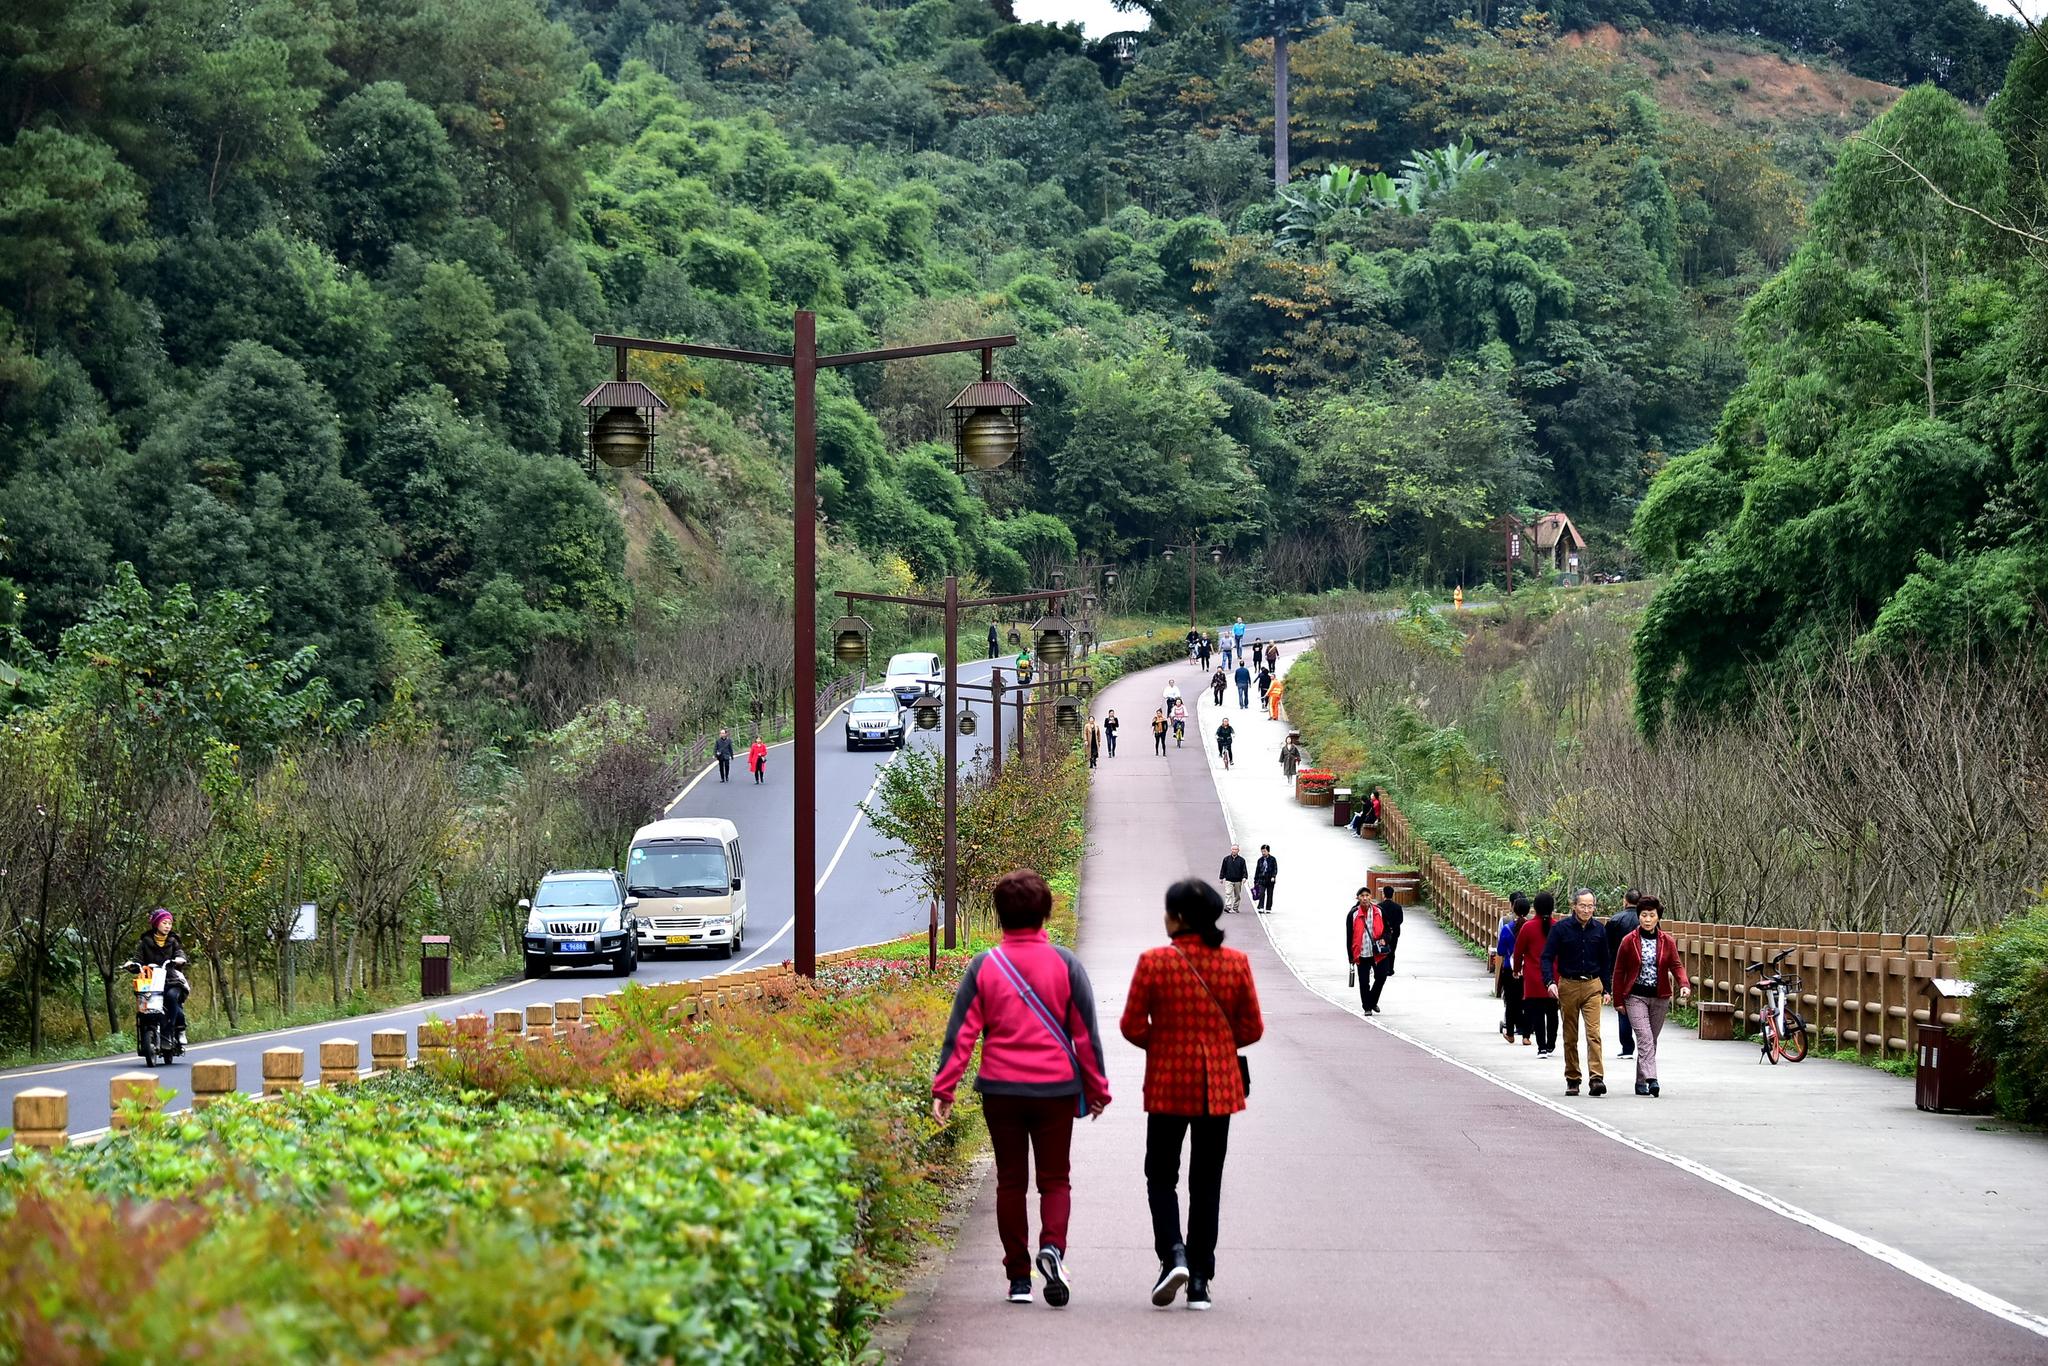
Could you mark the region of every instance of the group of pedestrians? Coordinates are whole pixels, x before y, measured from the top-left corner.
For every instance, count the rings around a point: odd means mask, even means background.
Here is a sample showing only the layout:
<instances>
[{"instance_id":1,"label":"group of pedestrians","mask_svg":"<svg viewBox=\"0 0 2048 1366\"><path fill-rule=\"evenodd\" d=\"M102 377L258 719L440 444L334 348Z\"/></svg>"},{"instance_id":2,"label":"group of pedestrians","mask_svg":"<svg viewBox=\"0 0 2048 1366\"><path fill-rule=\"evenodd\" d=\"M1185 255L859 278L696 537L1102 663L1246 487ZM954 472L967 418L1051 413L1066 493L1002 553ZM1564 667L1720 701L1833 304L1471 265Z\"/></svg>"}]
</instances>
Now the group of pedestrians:
<instances>
[{"instance_id":1,"label":"group of pedestrians","mask_svg":"<svg viewBox=\"0 0 2048 1366\"><path fill-rule=\"evenodd\" d=\"M1226 913L1241 912L1249 877L1253 904L1259 913L1271 913L1277 879L1278 864L1269 844L1261 844L1258 860L1248 869L1238 844L1233 843L1221 863L1218 879L1223 889L1222 895Z\"/></svg>"},{"instance_id":2,"label":"group of pedestrians","mask_svg":"<svg viewBox=\"0 0 2048 1366\"><path fill-rule=\"evenodd\" d=\"M714 744L714 756L719 773L720 782L728 782L735 755L735 749L729 728L722 728ZM764 783L768 748L762 739L757 736L747 752L747 766L756 784Z\"/></svg>"},{"instance_id":3,"label":"group of pedestrians","mask_svg":"<svg viewBox=\"0 0 2048 1366\"><path fill-rule=\"evenodd\" d=\"M1602 1032L1603 1006L1616 1006L1619 1056L1635 1060L1635 1094L1661 1096L1656 1047L1671 1005L1689 1000L1691 983L1674 939L1663 931L1659 898L1630 888L1621 911L1604 920L1597 918L1597 897L1584 887L1573 894L1569 916L1557 918L1552 893L1513 893L1495 945L1494 960L1503 1013L1499 1031L1508 1043L1535 1047L1539 1059L1557 1052L1561 1023L1567 1096L1578 1096L1583 1082L1593 1097L1606 1094Z\"/></svg>"},{"instance_id":4,"label":"group of pedestrians","mask_svg":"<svg viewBox=\"0 0 2048 1366\"><path fill-rule=\"evenodd\" d=\"M1032 1303L1034 1268L1043 1282L1045 1303L1058 1309L1069 1303L1070 1149L1076 1119L1097 1117L1112 1103L1092 986L1078 958L1050 941L1043 928L1052 908L1052 894L1040 874L1021 868L1002 877L992 891L1002 942L971 960L956 995L932 1085L934 1118L945 1124L978 1039L982 1048L976 1081L997 1167L996 1213L1010 1303ZM1264 1027L1248 958L1224 946L1223 900L1207 882L1191 879L1175 883L1164 895L1165 944L1145 951L1136 964L1119 1025L1123 1038L1146 1053L1143 1099L1147 1122L1144 1174L1159 1270L1149 1297L1161 1309L1183 1297L1189 1310L1210 1309L1223 1175L1231 1116L1246 1107L1251 1075L1240 1050L1260 1040ZM1039 1235L1035 1255L1029 1235L1026 1189L1034 1166L1040 1199ZM1182 1224L1179 1178L1184 1147L1189 1161L1187 1219Z\"/></svg>"}]
</instances>

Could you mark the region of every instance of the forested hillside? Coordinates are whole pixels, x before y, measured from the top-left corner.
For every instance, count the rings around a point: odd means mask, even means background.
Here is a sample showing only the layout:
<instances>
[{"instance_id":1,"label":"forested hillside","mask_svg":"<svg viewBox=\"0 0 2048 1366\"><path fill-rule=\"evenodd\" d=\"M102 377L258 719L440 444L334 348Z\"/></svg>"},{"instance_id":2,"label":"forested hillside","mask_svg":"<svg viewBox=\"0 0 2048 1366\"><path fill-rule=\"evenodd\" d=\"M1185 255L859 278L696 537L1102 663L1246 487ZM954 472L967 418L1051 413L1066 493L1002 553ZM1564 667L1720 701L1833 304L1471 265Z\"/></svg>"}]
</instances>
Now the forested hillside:
<instances>
[{"instance_id":1,"label":"forested hillside","mask_svg":"<svg viewBox=\"0 0 2048 1366\"><path fill-rule=\"evenodd\" d=\"M1540 18L1450 28L1427 6L1350 7L1294 42L1294 160L1312 172L1290 225L1268 183L1270 43L1247 44L1225 4L1161 6L1134 53L1006 18L981 0L872 4L487 4L477 0L267 0L233 7L70 0L6 26L0 217L0 514L20 636L7 657L28 676L127 561L147 586L262 592L280 648L308 647L341 697L434 696L482 739L524 726L530 661L611 647L625 628L773 607L786 548L786 404L763 376L675 363L644 375L675 405L657 484L678 519L645 518L633 584L613 500L643 496L581 474L579 394L603 369L587 335L600 327L779 347L793 306L817 308L830 347L1016 329L1004 369L1036 402L1023 473L969 488L932 438L963 364L938 361L832 378L821 406L826 532L840 582L899 583L953 569L1012 587L1031 560L1075 549L1136 561L1186 533L1223 543L1248 588L1488 577L1489 519L1513 506L1564 506L1593 531L1623 527L1652 469L1702 440L1742 370L1731 327L1741 300L1800 240L1803 189L1760 145L1656 105L1629 69L1565 48ZM1399 209L1315 181L1329 163L1383 172L1456 142L1479 154Z\"/></svg>"}]
</instances>

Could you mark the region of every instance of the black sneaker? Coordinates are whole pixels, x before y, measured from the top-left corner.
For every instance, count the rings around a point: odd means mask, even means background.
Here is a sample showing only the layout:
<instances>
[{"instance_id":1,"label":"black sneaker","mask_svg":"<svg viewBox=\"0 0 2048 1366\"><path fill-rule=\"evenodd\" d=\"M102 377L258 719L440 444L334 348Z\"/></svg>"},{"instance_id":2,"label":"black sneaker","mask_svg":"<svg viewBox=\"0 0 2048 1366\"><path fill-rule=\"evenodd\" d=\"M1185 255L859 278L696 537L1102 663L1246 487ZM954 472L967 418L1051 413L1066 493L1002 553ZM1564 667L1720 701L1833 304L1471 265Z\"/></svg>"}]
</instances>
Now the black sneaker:
<instances>
[{"instance_id":1,"label":"black sneaker","mask_svg":"<svg viewBox=\"0 0 2048 1366\"><path fill-rule=\"evenodd\" d=\"M1036 1266L1045 1284L1044 1292L1046 1304L1050 1307L1061 1308L1066 1306L1070 1297L1070 1288L1066 1277L1062 1254L1058 1248L1047 1246L1039 1251L1036 1258Z\"/></svg>"},{"instance_id":2,"label":"black sneaker","mask_svg":"<svg viewBox=\"0 0 2048 1366\"><path fill-rule=\"evenodd\" d=\"M1575 1081L1569 1081L1566 1086L1566 1095L1569 1097L1577 1097L1580 1093L1580 1084Z\"/></svg>"},{"instance_id":3,"label":"black sneaker","mask_svg":"<svg viewBox=\"0 0 2048 1366\"><path fill-rule=\"evenodd\" d=\"M1640 1081L1635 1084L1635 1094L1639 1096L1647 1096L1651 1094L1649 1083Z\"/></svg>"},{"instance_id":4,"label":"black sneaker","mask_svg":"<svg viewBox=\"0 0 2048 1366\"><path fill-rule=\"evenodd\" d=\"M1603 1097L1607 1092L1607 1088L1602 1078L1595 1078L1591 1080L1589 1089L1591 1097Z\"/></svg>"},{"instance_id":5,"label":"black sneaker","mask_svg":"<svg viewBox=\"0 0 2048 1366\"><path fill-rule=\"evenodd\" d=\"M1151 1301L1157 1307L1167 1307L1171 1305L1182 1287L1189 1283L1190 1277L1183 1250L1176 1248L1172 1259L1161 1264L1160 1274L1152 1290Z\"/></svg>"},{"instance_id":6,"label":"black sneaker","mask_svg":"<svg viewBox=\"0 0 2048 1366\"><path fill-rule=\"evenodd\" d=\"M1030 1276L1010 1278L1007 1298L1009 1302L1029 1304L1034 1300Z\"/></svg>"},{"instance_id":7,"label":"black sneaker","mask_svg":"<svg viewBox=\"0 0 2048 1366\"><path fill-rule=\"evenodd\" d=\"M1657 1080L1653 1080L1648 1083L1648 1089L1650 1096L1655 1097L1661 1096L1660 1084Z\"/></svg>"},{"instance_id":8,"label":"black sneaker","mask_svg":"<svg viewBox=\"0 0 2048 1366\"><path fill-rule=\"evenodd\" d=\"M1185 1300L1188 1310L1205 1311L1212 1307L1212 1303L1207 1278L1191 1276L1187 1284Z\"/></svg>"}]
</instances>

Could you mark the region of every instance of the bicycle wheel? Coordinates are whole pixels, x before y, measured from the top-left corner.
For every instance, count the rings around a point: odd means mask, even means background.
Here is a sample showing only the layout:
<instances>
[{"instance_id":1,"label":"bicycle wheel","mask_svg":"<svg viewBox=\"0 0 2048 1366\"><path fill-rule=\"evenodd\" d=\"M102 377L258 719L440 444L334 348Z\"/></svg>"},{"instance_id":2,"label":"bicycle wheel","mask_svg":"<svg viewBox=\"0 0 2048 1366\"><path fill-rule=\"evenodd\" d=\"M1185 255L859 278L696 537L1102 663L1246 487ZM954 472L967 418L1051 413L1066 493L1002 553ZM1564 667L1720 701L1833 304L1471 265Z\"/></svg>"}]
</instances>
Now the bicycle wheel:
<instances>
[{"instance_id":1,"label":"bicycle wheel","mask_svg":"<svg viewBox=\"0 0 2048 1366\"><path fill-rule=\"evenodd\" d=\"M1796 1063L1805 1059L1809 1051L1809 1033L1807 1023L1796 1013L1787 1011L1787 1028L1779 1043L1784 1061Z\"/></svg>"},{"instance_id":2,"label":"bicycle wheel","mask_svg":"<svg viewBox=\"0 0 2048 1366\"><path fill-rule=\"evenodd\" d=\"M1780 1060L1782 1041L1778 1031L1774 1012L1766 1008L1762 1013L1761 1045L1764 1056L1773 1065L1777 1065Z\"/></svg>"}]
</instances>

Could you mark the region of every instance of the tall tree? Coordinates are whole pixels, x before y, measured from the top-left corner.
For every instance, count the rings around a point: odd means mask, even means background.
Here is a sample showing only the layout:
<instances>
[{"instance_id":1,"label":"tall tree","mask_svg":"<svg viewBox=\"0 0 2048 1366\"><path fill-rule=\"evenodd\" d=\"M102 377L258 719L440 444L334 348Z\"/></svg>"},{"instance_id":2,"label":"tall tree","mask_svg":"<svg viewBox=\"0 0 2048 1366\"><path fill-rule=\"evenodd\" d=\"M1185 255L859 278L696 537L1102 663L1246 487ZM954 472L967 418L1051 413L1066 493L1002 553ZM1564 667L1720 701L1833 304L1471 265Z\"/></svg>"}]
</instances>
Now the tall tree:
<instances>
[{"instance_id":1,"label":"tall tree","mask_svg":"<svg viewBox=\"0 0 2048 1366\"><path fill-rule=\"evenodd\" d=\"M1291 39L1303 35L1325 11L1323 0L1241 0L1234 12L1240 37L1247 42L1270 38L1273 44L1274 90L1274 185L1284 187L1290 179L1289 142L1288 48Z\"/></svg>"}]
</instances>

